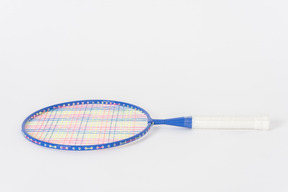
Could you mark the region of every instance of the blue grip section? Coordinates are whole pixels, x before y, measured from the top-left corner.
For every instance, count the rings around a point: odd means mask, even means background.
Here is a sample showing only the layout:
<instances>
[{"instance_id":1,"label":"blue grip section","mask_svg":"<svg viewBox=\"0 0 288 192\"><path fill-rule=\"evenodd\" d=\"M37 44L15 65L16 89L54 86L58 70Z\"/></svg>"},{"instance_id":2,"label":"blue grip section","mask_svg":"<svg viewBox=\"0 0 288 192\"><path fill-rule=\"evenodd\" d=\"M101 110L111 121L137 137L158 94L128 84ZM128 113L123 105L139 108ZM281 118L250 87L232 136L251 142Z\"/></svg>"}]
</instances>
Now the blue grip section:
<instances>
[{"instance_id":1,"label":"blue grip section","mask_svg":"<svg viewBox=\"0 0 288 192\"><path fill-rule=\"evenodd\" d=\"M163 119L154 119L152 120L156 126L158 124L163 124L177 126L181 127L192 128L192 117L177 117L179 118Z\"/></svg>"}]
</instances>

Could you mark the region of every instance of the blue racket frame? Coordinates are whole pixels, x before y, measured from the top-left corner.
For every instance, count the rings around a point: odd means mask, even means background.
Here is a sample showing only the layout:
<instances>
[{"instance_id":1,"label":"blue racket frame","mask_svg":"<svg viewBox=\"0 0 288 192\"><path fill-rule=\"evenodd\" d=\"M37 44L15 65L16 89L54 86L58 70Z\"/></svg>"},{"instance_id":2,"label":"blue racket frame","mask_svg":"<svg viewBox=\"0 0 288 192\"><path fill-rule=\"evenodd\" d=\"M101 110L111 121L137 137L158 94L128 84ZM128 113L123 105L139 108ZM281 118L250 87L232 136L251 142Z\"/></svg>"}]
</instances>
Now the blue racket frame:
<instances>
[{"instance_id":1,"label":"blue racket frame","mask_svg":"<svg viewBox=\"0 0 288 192\"><path fill-rule=\"evenodd\" d=\"M127 144L140 138L144 136L150 129L153 124L154 124L152 119L148 113L148 112L141 108L135 105L123 102L110 100L81 100L77 101L72 101L58 104L46 107L39 110L35 112L30 115L23 121L22 126L22 132L25 138L34 143L41 146L50 148L55 149L65 150L78 151L97 150L100 149L105 149L122 145ZM36 116L42 113L55 108L55 107L59 107L64 105L80 103L81 104L90 104L93 102L107 103L110 104L119 104L126 107L132 107L142 111L147 117L148 122L147 126L144 130L137 134L129 138L118 141L105 144L95 145L64 145L46 142L37 139L33 137L26 132L25 127L26 123L31 120Z\"/></svg>"}]
</instances>

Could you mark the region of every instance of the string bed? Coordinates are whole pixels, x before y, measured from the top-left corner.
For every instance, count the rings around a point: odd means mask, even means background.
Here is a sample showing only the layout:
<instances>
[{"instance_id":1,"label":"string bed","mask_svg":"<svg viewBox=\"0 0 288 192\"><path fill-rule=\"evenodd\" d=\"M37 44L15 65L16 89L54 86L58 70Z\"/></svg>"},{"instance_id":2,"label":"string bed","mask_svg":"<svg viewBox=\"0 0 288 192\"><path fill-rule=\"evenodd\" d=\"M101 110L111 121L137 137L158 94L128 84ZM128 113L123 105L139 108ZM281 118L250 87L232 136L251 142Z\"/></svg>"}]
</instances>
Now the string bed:
<instances>
[{"instance_id":1,"label":"string bed","mask_svg":"<svg viewBox=\"0 0 288 192\"><path fill-rule=\"evenodd\" d=\"M148 118L141 110L131 107L121 105L117 103L72 103L74 104L54 107L40 112L29 120L25 125L25 129L28 134L36 139L50 143L65 145L76 145L80 146L85 145L99 145L123 140L138 134L146 128L148 123Z\"/></svg>"}]
</instances>

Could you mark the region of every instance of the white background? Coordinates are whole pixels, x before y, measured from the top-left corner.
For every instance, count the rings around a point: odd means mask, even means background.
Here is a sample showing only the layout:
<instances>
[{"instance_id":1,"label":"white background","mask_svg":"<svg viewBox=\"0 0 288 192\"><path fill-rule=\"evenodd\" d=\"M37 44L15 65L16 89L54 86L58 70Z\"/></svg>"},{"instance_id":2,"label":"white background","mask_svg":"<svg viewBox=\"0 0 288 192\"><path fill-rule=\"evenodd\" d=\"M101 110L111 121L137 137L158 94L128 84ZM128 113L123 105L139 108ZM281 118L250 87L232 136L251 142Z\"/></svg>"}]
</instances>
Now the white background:
<instances>
[{"instance_id":1,"label":"white background","mask_svg":"<svg viewBox=\"0 0 288 192\"><path fill-rule=\"evenodd\" d=\"M223 192L227 191L240 192L270 191L287 192L288 162L288 88L288 0L282 0L201 0L99 0L52 0L48 1L30 0L0 0L0 80L1 84L0 191L6 192L97 191L102 192L123 191L182 192L203 191ZM28 142L21 134L21 124L25 117L40 108L57 103L81 99L109 99L129 102L144 108L155 118L164 118L193 115L249 115L268 114L271 118L271 131L242 131L192 130L169 126L154 126L149 135L138 142L115 149L84 152L70 152L47 149Z\"/></svg>"}]
</instances>

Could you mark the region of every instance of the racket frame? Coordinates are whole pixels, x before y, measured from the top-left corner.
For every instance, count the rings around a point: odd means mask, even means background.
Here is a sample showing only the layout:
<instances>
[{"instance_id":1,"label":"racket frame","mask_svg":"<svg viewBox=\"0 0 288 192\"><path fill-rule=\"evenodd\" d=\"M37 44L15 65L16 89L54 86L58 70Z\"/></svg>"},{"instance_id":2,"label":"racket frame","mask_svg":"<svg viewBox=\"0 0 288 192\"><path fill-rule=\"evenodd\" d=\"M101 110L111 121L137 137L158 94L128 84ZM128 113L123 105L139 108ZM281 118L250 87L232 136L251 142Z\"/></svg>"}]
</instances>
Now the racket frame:
<instances>
[{"instance_id":1,"label":"racket frame","mask_svg":"<svg viewBox=\"0 0 288 192\"><path fill-rule=\"evenodd\" d=\"M52 105L41 109L35 112L30 115L23 121L22 126L22 133L26 139L27 139L33 143L44 147L55 149L65 150L78 151L96 150L101 149L105 149L120 146L134 141L139 139L145 135L150 129L154 123L153 123L152 119L146 110L143 109L135 105L129 103L111 100L80 100L76 101L73 101ZM37 139L32 136L28 134L25 128L26 123L30 121L36 117L37 116L48 111L54 110L54 109L67 106L76 105L89 104L93 104L93 102L97 104L97 103L102 104L120 104L120 106L122 106L139 110L144 113L147 117L147 126L144 130L137 134L131 137L118 141L104 144L92 145L66 145L58 144L47 142Z\"/></svg>"}]
</instances>

